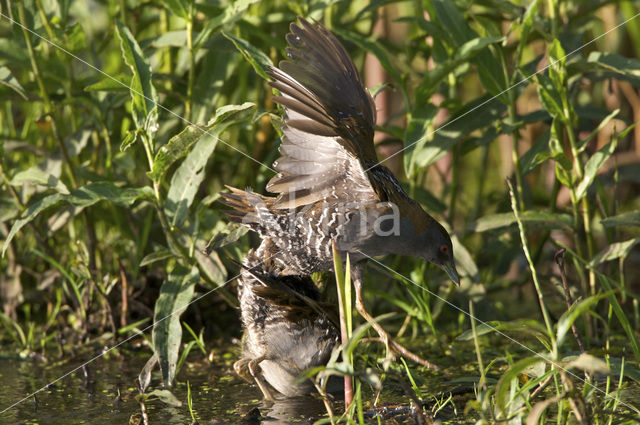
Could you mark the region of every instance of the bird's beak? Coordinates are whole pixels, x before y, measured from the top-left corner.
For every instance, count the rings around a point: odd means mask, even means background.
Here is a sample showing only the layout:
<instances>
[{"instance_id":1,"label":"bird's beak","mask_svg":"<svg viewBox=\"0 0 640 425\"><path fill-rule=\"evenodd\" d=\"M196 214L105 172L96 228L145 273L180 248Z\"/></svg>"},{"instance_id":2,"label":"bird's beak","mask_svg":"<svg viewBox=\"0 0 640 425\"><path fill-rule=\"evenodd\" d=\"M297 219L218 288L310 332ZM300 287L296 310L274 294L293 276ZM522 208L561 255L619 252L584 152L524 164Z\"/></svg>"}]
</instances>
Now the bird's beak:
<instances>
[{"instance_id":1,"label":"bird's beak","mask_svg":"<svg viewBox=\"0 0 640 425\"><path fill-rule=\"evenodd\" d=\"M454 263L453 261L445 263L440 267L446 272L449 277L455 284L459 286L460 285L460 281L459 276Z\"/></svg>"}]
</instances>

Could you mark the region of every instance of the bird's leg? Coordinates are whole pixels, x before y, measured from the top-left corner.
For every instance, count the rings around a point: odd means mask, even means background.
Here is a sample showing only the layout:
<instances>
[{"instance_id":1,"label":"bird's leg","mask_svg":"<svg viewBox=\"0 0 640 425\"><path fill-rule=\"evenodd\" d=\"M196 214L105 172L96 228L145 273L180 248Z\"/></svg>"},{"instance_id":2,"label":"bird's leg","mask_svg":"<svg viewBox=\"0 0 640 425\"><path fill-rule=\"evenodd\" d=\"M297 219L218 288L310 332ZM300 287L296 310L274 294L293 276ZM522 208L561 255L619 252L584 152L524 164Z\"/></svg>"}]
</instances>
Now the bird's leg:
<instances>
[{"instance_id":1,"label":"bird's leg","mask_svg":"<svg viewBox=\"0 0 640 425\"><path fill-rule=\"evenodd\" d=\"M258 368L260 363L267 357L261 356L254 359L243 358L234 363L233 367L236 373L247 381L251 383L252 381L256 383L267 401L272 402L275 400L266 380L262 377L261 372Z\"/></svg>"},{"instance_id":2,"label":"bird's leg","mask_svg":"<svg viewBox=\"0 0 640 425\"><path fill-rule=\"evenodd\" d=\"M390 348L404 358L415 362L433 370L439 370L438 366L426 360L415 354L402 345L393 340L390 334L378 323L374 319L366 310L363 299L362 285L364 274L364 264L360 263L352 266L352 280L355 288L356 298L356 309L359 313L376 331L384 343L388 354Z\"/></svg>"}]
</instances>

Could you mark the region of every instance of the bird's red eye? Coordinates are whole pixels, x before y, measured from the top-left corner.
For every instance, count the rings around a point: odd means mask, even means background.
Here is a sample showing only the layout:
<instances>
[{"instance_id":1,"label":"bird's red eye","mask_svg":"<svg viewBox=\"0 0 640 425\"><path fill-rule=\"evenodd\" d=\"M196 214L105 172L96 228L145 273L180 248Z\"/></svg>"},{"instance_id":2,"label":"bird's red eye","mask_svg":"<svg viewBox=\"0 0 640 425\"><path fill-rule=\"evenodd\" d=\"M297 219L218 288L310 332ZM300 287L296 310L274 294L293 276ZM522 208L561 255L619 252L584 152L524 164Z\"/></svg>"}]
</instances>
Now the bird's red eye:
<instances>
[{"instance_id":1,"label":"bird's red eye","mask_svg":"<svg viewBox=\"0 0 640 425\"><path fill-rule=\"evenodd\" d=\"M440 248L441 253L447 255L449 251L449 247L446 245L442 245Z\"/></svg>"}]
</instances>

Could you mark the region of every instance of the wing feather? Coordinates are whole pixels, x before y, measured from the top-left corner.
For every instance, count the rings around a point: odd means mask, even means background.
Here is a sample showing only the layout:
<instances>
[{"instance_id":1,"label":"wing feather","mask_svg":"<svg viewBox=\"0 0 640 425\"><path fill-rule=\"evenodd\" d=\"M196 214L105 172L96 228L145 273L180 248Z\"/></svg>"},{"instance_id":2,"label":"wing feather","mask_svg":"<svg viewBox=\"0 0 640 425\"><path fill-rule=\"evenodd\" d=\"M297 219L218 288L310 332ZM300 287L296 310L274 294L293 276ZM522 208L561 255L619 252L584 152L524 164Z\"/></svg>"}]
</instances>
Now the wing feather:
<instances>
[{"instance_id":1,"label":"wing feather","mask_svg":"<svg viewBox=\"0 0 640 425\"><path fill-rule=\"evenodd\" d=\"M375 124L375 108L372 98L363 86L356 68L346 51L335 37L319 24L313 25L300 18L300 25L292 24L291 33L286 36L288 42L287 55L290 60L281 62L278 69L272 68L268 74L275 80L269 84L281 93L273 99L283 106L285 111L282 143L280 147L281 156L273 165L279 173L271 179L266 189L279 195L273 205L277 208L295 208L324 200L340 201L377 202L379 198L365 170L364 165L376 161L373 139Z\"/></svg>"}]
</instances>

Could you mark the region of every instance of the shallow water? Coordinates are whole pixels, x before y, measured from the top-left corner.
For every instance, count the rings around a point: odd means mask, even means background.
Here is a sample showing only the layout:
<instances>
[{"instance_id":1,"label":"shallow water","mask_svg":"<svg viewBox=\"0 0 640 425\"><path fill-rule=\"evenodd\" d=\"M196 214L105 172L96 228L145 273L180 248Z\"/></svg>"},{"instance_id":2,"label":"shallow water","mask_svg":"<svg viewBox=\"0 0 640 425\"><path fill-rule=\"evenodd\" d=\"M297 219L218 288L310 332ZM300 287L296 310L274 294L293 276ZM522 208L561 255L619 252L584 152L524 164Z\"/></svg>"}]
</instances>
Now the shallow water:
<instances>
[{"instance_id":1,"label":"shallow water","mask_svg":"<svg viewBox=\"0 0 640 425\"><path fill-rule=\"evenodd\" d=\"M34 397L28 398L0 415L0 424L117 424L142 423L141 407L135 396L139 395L135 380L150 354L146 352L130 353L101 357L87 366L88 375L81 369L41 391ZM211 364L203 361L185 364L179 374L177 384L171 391L182 403L182 407L172 407L157 399L145 401L145 405L150 424L189 424L192 420L187 405L187 381L189 381L196 418L200 424L221 423L259 423L261 418L268 419L269 424L288 423L306 423L322 416L326 412L321 401L308 397L287 400L268 406L263 402L260 391L234 375L231 366L231 355L221 356ZM87 356L74 362L48 364L12 357L0 359L0 411L77 367L93 356ZM149 391L161 387L160 372L155 370Z\"/></svg>"},{"instance_id":2,"label":"shallow water","mask_svg":"<svg viewBox=\"0 0 640 425\"><path fill-rule=\"evenodd\" d=\"M156 398L144 402L150 424L191 424L192 420L187 404L187 380L190 386L196 420L201 424L225 424L229 423L268 424L312 423L326 414L325 405L316 397L308 396L277 401L275 404L267 404L258 389L235 375L231 364L238 356L237 347L231 345L222 352L216 351L212 363L203 360L202 354L194 351L190 357L197 361L186 362L178 374L176 386L170 390L183 405L179 407L172 407ZM87 367L76 371L0 414L0 424L116 424L143 423L136 378L150 355L149 350L123 349L116 353L112 352L91 362ZM101 351L97 348L71 361L56 361L50 358L48 364L35 360L23 360L16 356L0 356L0 412L8 407L98 355ZM386 387L380 412L394 423L408 423L403 418L409 417L408 398L403 395L402 389L390 383ZM147 392L161 388L161 374L157 367L153 372L151 385ZM344 405L338 400L334 405L334 412L339 415ZM374 410L365 415L376 423Z\"/></svg>"},{"instance_id":3,"label":"shallow water","mask_svg":"<svg viewBox=\"0 0 640 425\"><path fill-rule=\"evenodd\" d=\"M187 404L187 381L190 386L195 417L199 424L310 424L327 415L322 400L309 396L278 401L274 404L265 403L258 389L235 375L232 365L239 355L237 346L229 344L223 351L215 350L212 363L203 360L202 353L194 351L178 373L176 386L170 390L183 405L175 408L155 398L144 402L149 424L192 424L192 419ZM0 424L143 424L143 419L136 379L150 355L150 350L124 348L117 352L110 352L90 363L87 368L76 371L0 414ZM32 393L100 354L100 348L88 349L72 361L57 361L50 358L48 363L0 354L0 412ZM447 405L437 416L445 423L473 424L479 417L468 415L467 402L475 399L472 382L476 373L472 360L465 358L474 354L470 351L462 353L458 363L447 366L447 376L422 373L416 375L421 381L420 386L431 403L443 394L453 391L456 410ZM369 389L363 386L367 423L391 423L413 424L409 398L397 379L388 376L384 385L385 390L374 410L368 403L375 398ZM633 383L619 396L628 403L637 404L640 392L638 384ZM149 391L161 388L161 374L157 367L153 374ZM334 411L338 416L343 410L343 403L334 402ZM444 356L436 360L443 367L446 362Z\"/></svg>"}]
</instances>

